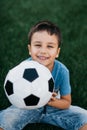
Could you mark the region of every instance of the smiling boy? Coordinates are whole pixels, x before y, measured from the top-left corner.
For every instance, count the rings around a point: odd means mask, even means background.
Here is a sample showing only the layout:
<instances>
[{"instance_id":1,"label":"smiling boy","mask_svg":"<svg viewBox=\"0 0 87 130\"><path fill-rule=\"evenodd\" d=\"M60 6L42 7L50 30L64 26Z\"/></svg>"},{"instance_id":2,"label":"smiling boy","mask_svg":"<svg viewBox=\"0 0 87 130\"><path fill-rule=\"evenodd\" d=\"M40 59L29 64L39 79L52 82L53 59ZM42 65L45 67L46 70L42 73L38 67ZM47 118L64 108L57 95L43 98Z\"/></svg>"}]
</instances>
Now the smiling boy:
<instances>
[{"instance_id":1,"label":"smiling boy","mask_svg":"<svg viewBox=\"0 0 87 130\"><path fill-rule=\"evenodd\" d=\"M87 110L81 108L76 106L72 106L71 103L71 88L69 78L69 71L66 67L65 65L64 65L55 58L58 58L60 51L61 39L61 35L60 30L57 26L52 23L48 21L41 21L31 28L31 29L29 33L29 41L28 45L29 55L32 57L27 59L28 60L34 60L47 67L51 72L54 79L54 82L55 86L53 94L50 100L45 107L43 107L33 110L24 110L17 108L14 106L13 105L6 109L1 111L0 114L0 127L4 129L5 130L19 130L23 129L26 124L31 123L47 123L55 125L59 127L59 126L65 129L70 130L87 130ZM60 92L60 98L59 95L58 95ZM44 111L45 109L45 113ZM7 119L8 117L8 121Z\"/></svg>"},{"instance_id":2,"label":"smiling boy","mask_svg":"<svg viewBox=\"0 0 87 130\"><path fill-rule=\"evenodd\" d=\"M50 33L45 30L41 30L43 31L35 32L32 37L31 44L28 45L29 53L31 56L33 60L37 61L45 66L51 71L53 70L55 58L57 58L59 54L60 50L59 44L59 40L57 36L55 34L51 35L48 34ZM58 103L54 102L52 103L54 104L51 104L51 102L48 103L48 105L52 105L54 106L60 109L68 108L71 103L71 95L69 94L67 95L65 97L65 95L60 98L63 100L59 100ZM56 102L56 99L55 100Z\"/></svg>"}]
</instances>

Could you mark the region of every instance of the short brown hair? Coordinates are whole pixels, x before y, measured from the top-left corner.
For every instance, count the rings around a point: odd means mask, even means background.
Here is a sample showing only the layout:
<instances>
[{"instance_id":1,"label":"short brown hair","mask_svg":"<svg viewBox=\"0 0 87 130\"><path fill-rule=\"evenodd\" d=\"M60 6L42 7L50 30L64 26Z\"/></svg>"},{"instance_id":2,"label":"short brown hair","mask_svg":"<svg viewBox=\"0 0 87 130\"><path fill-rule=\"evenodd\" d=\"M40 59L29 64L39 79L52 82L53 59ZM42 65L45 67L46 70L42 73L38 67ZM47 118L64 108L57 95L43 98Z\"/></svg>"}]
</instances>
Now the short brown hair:
<instances>
[{"instance_id":1,"label":"short brown hair","mask_svg":"<svg viewBox=\"0 0 87 130\"><path fill-rule=\"evenodd\" d=\"M32 36L35 32L42 31L47 31L50 35L54 35L53 34L57 36L58 40L58 46L62 45L61 44L61 33L59 27L58 27L54 24L49 21L41 21L39 22L32 27L28 35L28 40L30 45L31 43Z\"/></svg>"}]
</instances>

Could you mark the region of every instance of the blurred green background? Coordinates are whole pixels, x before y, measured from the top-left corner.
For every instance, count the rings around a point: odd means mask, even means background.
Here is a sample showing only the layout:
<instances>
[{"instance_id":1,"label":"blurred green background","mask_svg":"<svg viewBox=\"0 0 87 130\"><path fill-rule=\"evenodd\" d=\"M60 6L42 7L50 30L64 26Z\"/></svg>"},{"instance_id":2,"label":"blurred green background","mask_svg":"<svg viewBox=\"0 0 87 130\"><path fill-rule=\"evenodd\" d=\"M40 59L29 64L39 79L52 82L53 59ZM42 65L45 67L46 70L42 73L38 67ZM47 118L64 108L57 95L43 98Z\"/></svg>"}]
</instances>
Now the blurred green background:
<instances>
[{"instance_id":1,"label":"blurred green background","mask_svg":"<svg viewBox=\"0 0 87 130\"><path fill-rule=\"evenodd\" d=\"M60 27L62 34L63 41L62 39L61 53L59 59L62 62L69 68L70 72L70 78L72 89L72 103L73 105L77 105L83 107L87 109L87 0L35 0L7 0L4 0L0 1L0 110L5 108L9 106L10 104L8 100L5 95L3 88L4 80L9 69L13 68L15 66L25 59L28 58L28 52L27 48L28 40L28 33L30 28L37 22L43 20L49 20L56 24Z\"/></svg>"}]
</instances>

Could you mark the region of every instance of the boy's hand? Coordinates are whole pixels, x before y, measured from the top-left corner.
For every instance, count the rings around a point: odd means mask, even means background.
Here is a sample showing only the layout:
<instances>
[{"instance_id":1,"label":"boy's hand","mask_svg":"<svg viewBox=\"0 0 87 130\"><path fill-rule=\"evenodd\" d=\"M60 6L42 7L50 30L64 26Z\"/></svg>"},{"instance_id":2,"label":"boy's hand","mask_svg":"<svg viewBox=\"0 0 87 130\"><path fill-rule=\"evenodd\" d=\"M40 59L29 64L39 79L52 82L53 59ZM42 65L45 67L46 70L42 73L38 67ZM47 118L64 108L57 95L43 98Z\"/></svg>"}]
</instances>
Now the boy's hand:
<instances>
[{"instance_id":1,"label":"boy's hand","mask_svg":"<svg viewBox=\"0 0 87 130\"><path fill-rule=\"evenodd\" d=\"M57 94L57 93L53 92L52 96L50 100L47 104L47 105L60 109L66 109L70 107L71 103L71 95L69 94L70 95L61 96L60 99L56 98Z\"/></svg>"},{"instance_id":2,"label":"boy's hand","mask_svg":"<svg viewBox=\"0 0 87 130\"><path fill-rule=\"evenodd\" d=\"M51 105L52 101L55 101L56 99L57 93L53 92L52 96L50 100L47 104L47 105Z\"/></svg>"}]
</instances>

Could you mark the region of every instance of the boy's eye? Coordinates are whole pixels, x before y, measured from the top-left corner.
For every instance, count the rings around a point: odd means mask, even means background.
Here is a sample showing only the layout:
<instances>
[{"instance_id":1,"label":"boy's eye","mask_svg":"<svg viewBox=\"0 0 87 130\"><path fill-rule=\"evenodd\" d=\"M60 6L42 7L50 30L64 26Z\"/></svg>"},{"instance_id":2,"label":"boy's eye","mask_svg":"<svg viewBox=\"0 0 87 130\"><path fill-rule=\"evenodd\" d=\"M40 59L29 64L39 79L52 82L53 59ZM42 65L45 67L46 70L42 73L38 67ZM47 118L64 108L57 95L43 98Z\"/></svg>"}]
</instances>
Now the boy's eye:
<instances>
[{"instance_id":1,"label":"boy's eye","mask_svg":"<svg viewBox=\"0 0 87 130\"><path fill-rule=\"evenodd\" d=\"M48 48L53 48L53 46L48 46Z\"/></svg>"},{"instance_id":2,"label":"boy's eye","mask_svg":"<svg viewBox=\"0 0 87 130\"><path fill-rule=\"evenodd\" d=\"M39 44L34 45L37 47L41 47L41 45Z\"/></svg>"}]
</instances>

